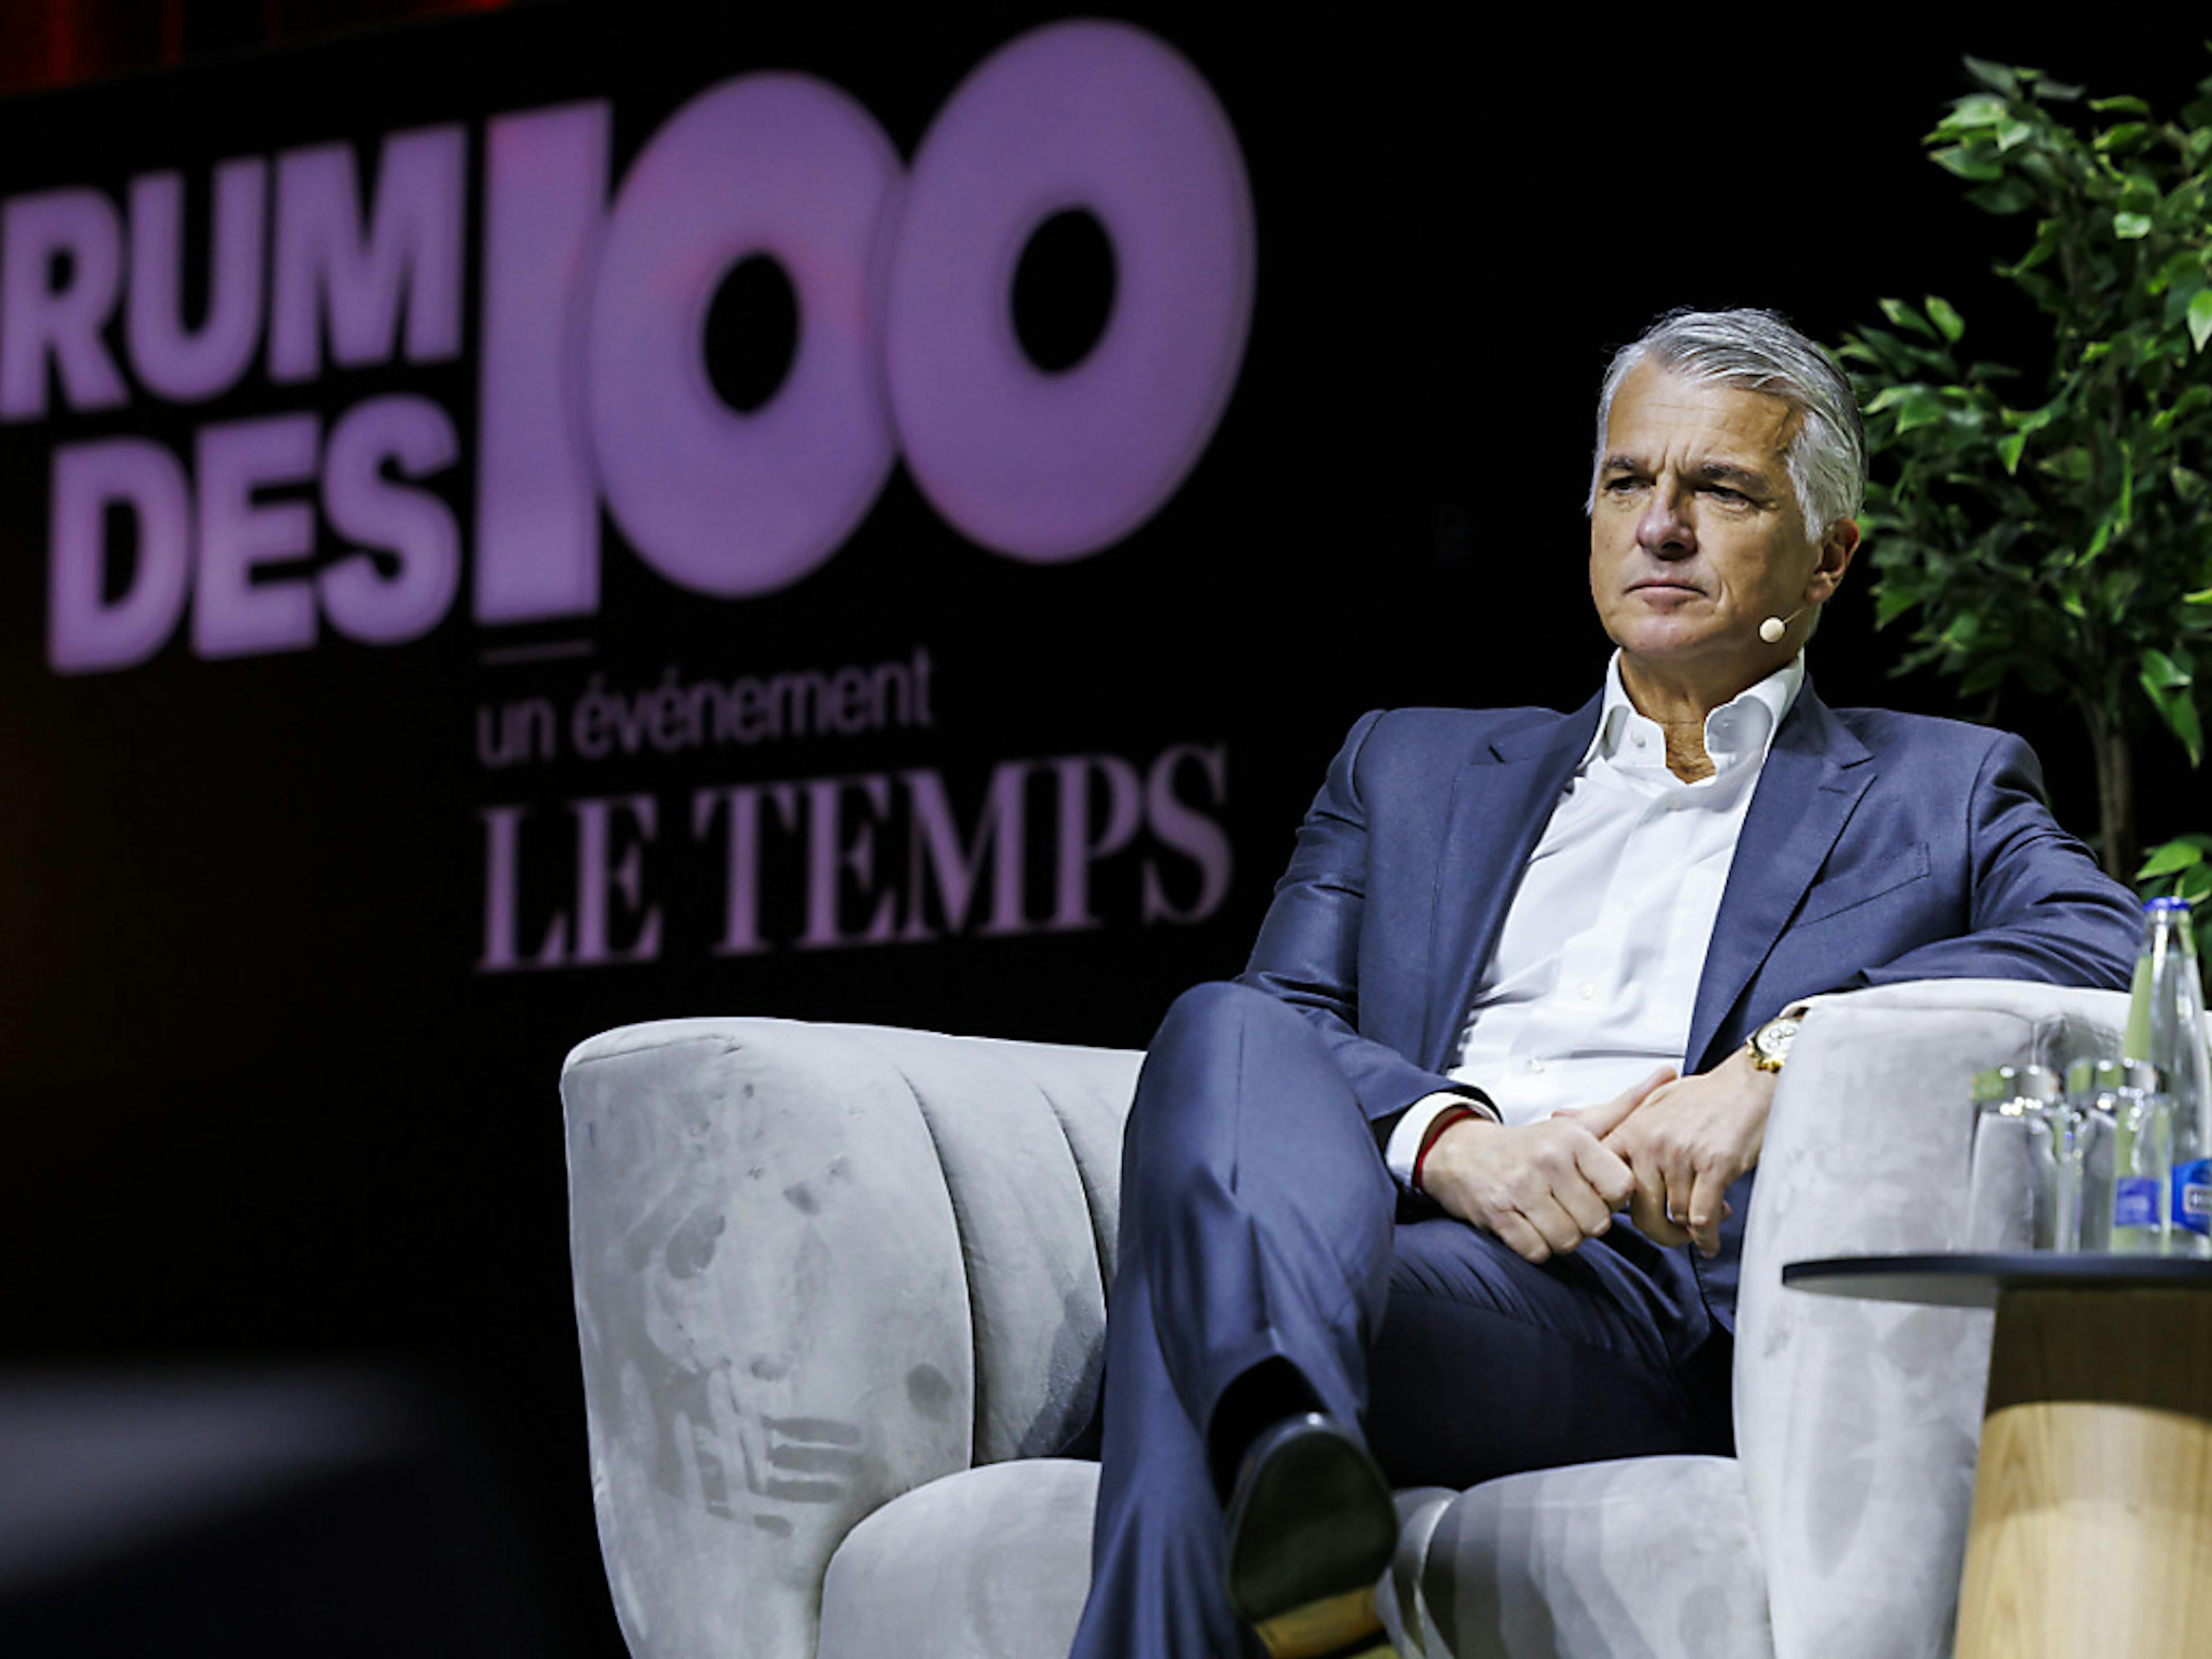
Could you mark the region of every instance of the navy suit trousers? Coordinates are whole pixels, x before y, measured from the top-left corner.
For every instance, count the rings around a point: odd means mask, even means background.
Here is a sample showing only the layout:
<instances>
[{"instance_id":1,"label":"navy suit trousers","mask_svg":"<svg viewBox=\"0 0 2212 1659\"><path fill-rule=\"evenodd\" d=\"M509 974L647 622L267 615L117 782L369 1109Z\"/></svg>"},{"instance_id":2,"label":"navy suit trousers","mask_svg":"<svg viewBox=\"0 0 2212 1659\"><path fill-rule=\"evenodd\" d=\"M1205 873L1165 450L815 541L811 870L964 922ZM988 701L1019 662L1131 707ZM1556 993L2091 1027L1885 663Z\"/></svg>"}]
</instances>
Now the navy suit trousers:
<instances>
[{"instance_id":1,"label":"navy suit trousers","mask_svg":"<svg viewBox=\"0 0 2212 1659\"><path fill-rule=\"evenodd\" d=\"M1358 1428L1393 1485L1465 1486L1513 1472L1626 1455L1730 1449L1728 1335L1683 1298L1691 1275L1626 1224L1540 1267L1395 1187L1367 1121L1316 1028L1294 1008L1260 991L1224 984L1201 986L1178 1000L1147 1054L1124 1142L1118 1270L1109 1299L1103 1397L1102 1473L1093 1543L1093 1584L1073 1650L1077 1659L1218 1659L1250 1650L1224 1597L1222 1508L1209 1473L1206 1437L1217 1404L1231 1382L1263 1360L1287 1360L1331 1413Z\"/></svg>"}]
</instances>

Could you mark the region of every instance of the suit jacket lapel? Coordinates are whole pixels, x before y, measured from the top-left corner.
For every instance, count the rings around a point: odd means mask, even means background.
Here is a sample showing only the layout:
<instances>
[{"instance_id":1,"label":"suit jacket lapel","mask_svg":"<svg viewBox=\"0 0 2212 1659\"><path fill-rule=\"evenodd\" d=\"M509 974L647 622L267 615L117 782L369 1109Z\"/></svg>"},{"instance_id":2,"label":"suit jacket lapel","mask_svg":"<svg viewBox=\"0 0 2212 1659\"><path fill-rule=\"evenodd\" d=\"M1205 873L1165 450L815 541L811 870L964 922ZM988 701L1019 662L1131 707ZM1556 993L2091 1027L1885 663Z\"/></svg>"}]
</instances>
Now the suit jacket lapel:
<instances>
[{"instance_id":1,"label":"suit jacket lapel","mask_svg":"<svg viewBox=\"0 0 2212 1659\"><path fill-rule=\"evenodd\" d=\"M1427 1001L1424 1012L1421 1061L1431 1070L1448 1070L1480 971L1487 960L1511 900L1556 802L1592 740L1603 698L1600 695L1575 713L1505 734L1463 766L1454 779L1432 906Z\"/></svg>"},{"instance_id":2,"label":"suit jacket lapel","mask_svg":"<svg viewBox=\"0 0 2212 1659\"><path fill-rule=\"evenodd\" d=\"M1808 682L1786 716L1765 761L1745 821L1699 980L1686 1060L1692 1070L1705 1069L1705 1054L1741 994L1765 961L1875 775L1869 753L1815 697Z\"/></svg>"}]
</instances>

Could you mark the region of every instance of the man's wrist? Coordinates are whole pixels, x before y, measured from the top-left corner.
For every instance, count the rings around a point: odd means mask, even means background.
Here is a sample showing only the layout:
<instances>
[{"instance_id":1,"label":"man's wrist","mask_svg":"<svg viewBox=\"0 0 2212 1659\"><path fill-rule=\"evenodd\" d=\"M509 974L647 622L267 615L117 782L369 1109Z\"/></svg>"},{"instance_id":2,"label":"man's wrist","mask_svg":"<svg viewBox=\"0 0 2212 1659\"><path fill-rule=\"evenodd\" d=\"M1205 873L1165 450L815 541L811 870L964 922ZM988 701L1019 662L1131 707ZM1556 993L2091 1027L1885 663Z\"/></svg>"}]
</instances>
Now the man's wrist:
<instances>
[{"instance_id":1,"label":"man's wrist","mask_svg":"<svg viewBox=\"0 0 2212 1659\"><path fill-rule=\"evenodd\" d=\"M1466 1110L1493 1121L1498 1118L1495 1108L1485 1096L1469 1087L1464 1090L1443 1090L1419 1097L1399 1114L1383 1143L1385 1164L1395 1182L1412 1191L1415 1164L1430 1142L1431 1130L1445 1112Z\"/></svg>"},{"instance_id":2,"label":"man's wrist","mask_svg":"<svg viewBox=\"0 0 2212 1659\"><path fill-rule=\"evenodd\" d=\"M1461 1123L1480 1119L1481 1115L1470 1105L1455 1105L1445 1109L1432 1120L1424 1137L1413 1163L1408 1185L1416 1193L1426 1193L1424 1175L1430 1155L1447 1130Z\"/></svg>"}]
</instances>

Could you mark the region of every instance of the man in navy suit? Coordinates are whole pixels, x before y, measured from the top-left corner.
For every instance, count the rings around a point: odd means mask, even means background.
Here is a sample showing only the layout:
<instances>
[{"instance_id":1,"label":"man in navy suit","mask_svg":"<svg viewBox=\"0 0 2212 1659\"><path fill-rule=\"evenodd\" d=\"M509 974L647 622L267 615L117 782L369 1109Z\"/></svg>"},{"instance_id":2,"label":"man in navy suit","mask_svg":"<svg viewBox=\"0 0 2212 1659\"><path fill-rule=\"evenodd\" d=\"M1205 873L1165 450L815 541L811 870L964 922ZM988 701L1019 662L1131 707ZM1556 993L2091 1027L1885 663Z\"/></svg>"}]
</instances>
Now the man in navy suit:
<instances>
[{"instance_id":1,"label":"man in navy suit","mask_svg":"<svg viewBox=\"0 0 2212 1659\"><path fill-rule=\"evenodd\" d=\"M2015 738L1954 722L1822 705L1804 678L1803 643L1857 550L1864 438L1848 383L1818 349L1768 313L1675 313L1616 356L1602 390L1589 509L1591 597L1616 649L1603 691L1577 712L1405 710L1364 718L1328 770L1241 980L1181 998L1147 1055L1124 1146L1121 1264L1109 1305L1093 1585L1077 1655L1209 1659L1259 1644L1280 1659L1385 1652L1370 1592L1396 1538L1390 1485L1466 1485L1518 1470L1620 1455L1729 1449L1732 1314L1741 1230L1775 1086L1802 1003L1818 994L1922 977L2002 976L2118 988L2127 982L2137 907L2049 817L2033 755Z\"/></svg>"}]
</instances>

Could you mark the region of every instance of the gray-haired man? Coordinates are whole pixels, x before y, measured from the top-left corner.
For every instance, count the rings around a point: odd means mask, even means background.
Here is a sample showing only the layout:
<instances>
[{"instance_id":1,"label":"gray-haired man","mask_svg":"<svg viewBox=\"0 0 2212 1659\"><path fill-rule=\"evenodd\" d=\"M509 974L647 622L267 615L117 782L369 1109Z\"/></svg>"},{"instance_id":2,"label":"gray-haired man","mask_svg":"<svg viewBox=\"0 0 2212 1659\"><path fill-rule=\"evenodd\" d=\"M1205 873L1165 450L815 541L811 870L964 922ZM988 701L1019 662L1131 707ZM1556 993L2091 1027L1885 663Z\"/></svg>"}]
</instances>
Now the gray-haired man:
<instances>
[{"instance_id":1,"label":"gray-haired man","mask_svg":"<svg viewBox=\"0 0 2212 1659\"><path fill-rule=\"evenodd\" d=\"M1180 999L1149 1053L1125 1144L1121 1267L1110 1300L1093 1588L1074 1649L1079 1656L1222 1656L1257 1641L1275 1656L1371 1655L1382 1646L1370 1590L1395 1539L1389 1485L1467 1485L1512 1471L1626 1455L1726 1449L1735 1263L1747 1193L1798 1003L1818 992L1923 977L2002 976L2116 987L2126 982L2136 907L2046 813L2033 757L2017 739L1974 726L1821 704L1805 678L1802 644L1856 552L1864 441L1848 384L1815 347L1768 313L1674 313L1617 356L1604 384L1589 511L1591 599L1616 649L1603 690L1578 712L1402 710L1363 718L1329 769L1242 978Z\"/></svg>"}]
</instances>

